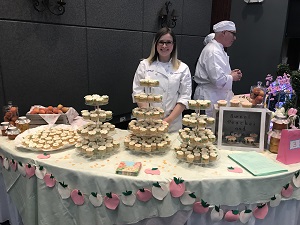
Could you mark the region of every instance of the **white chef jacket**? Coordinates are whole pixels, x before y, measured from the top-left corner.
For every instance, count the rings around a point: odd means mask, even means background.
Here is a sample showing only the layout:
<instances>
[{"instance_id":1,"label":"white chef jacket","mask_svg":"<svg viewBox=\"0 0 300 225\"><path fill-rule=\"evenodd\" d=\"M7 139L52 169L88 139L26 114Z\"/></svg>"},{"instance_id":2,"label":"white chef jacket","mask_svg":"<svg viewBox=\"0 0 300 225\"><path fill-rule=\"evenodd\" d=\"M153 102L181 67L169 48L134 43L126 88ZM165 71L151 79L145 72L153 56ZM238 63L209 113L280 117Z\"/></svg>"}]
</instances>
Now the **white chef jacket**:
<instances>
[{"instance_id":1,"label":"white chef jacket","mask_svg":"<svg viewBox=\"0 0 300 225\"><path fill-rule=\"evenodd\" d=\"M209 100L212 102L212 106L217 103L218 100L225 100L229 101L233 97L232 88L233 77L230 75L231 69L229 61L229 57L225 51L223 45L216 41L217 40L213 40L206 45L202 51L198 60L195 72L194 80L198 84L195 90L194 99ZM206 112L207 115L212 116L212 108L208 110Z\"/></svg>"},{"instance_id":2,"label":"white chef jacket","mask_svg":"<svg viewBox=\"0 0 300 225\"><path fill-rule=\"evenodd\" d=\"M189 68L185 63L181 62L179 68L175 71L171 62L164 63L157 60L150 65L148 61L145 59L140 62L140 63L136 71L133 82L133 92L132 94L133 102L135 102L134 97L137 93L145 92L145 87L140 86L140 79L153 79L159 81L159 87L152 87L152 93L155 94L162 95L162 103L153 103L153 107L161 107L165 112L165 117L169 116L172 111L177 103L180 103L188 107L188 102L191 98L192 87L191 80L191 76ZM180 115L170 124L169 128L169 132L177 131L182 128L182 116Z\"/></svg>"}]
</instances>

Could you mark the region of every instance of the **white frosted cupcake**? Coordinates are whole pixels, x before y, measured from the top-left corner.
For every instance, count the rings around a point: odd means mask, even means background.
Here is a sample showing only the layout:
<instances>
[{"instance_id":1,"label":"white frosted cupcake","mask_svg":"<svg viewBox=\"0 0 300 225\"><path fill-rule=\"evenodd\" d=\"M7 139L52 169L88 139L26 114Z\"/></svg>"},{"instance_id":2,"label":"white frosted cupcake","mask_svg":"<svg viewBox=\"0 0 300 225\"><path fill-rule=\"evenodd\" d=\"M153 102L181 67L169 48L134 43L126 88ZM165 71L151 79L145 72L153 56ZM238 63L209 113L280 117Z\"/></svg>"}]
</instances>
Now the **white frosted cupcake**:
<instances>
[{"instance_id":1,"label":"white frosted cupcake","mask_svg":"<svg viewBox=\"0 0 300 225\"><path fill-rule=\"evenodd\" d=\"M85 153L89 156L93 156L94 152L94 148L88 147L85 151Z\"/></svg>"},{"instance_id":2,"label":"white frosted cupcake","mask_svg":"<svg viewBox=\"0 0 300 225\"><path fill-rule=\"evenodd\" d=\"M217 157L218 156L216 152L213 152L209 154L209 161L212 161L210 162L216 161Z\"/></svg>"},{"instance_id":3,"label":"white frosted cupcake","mask_svg":"<svg viewBox=\"0 0 300 225\"><path fill-rule=\"evenodd\" d=\"M113 143L113 148L117 149L118 148L120 147L120 142L115 140L113 140L112 145Z\"/></svg>"},{"instance_id":4,"label":"white frosted cupcake","mask_svg":"<svg viewBox=\"0 0 300 225\"><path fill-rule=\"evenodd\" d=\"M210 117L208 117L206 121L207 123L208 124L210 125L214 124L215 120L214 118Z\"/></svg>"},{"instance_id":5,"label":"white frosted cupcake","mask_svg":"<svg viewBox=\"0 0 300 225\"><path fill-rule=\"evenodd\" d=\"M194 152L194 161L198 161L198 163L201 159L201 155L200 152Z\"/></svg>"},{"instance_id":6,"label":"white frosted cupcake","mask_svg":"<svg viewBox=\"0 0 300 225\"><path fill-rule=\"evenodd\" d=\"M52 146L53 149L57 149L61 146L57 143L53 143ZM80 146L81 148L81 143Z\"/></svg>"},{"instance_id":7,"label":"white frosted cupcake","mask_svg":"<svg viewBox=\"0 0 300 225\"><path fill-rule=\"evenodd\" d=\"M142 149L142 145L138 143L137 142L134 146L134 150L137 151L141 151Z\"/></svg>"},{"instance_id":8,"label":"white frosted cupcake","mask_svg":"<svg viewBox=\"0 0 300 225\"><path fill-rule=\"evenodd\" d=\"M103 156L106 154L106 146L101 146L97 149L98 151L97 150L98 154L98 155Z\"/></svg>"},{"instance_id":9,"label":"white frosted cupcake","mask_svg":"<svg viewBox=\"0 0 300 225\"><path fill-rule=\"evenodd\" d=\"M207 164L209 163L209 155L207 154L203 154L202 157L202 163Z\"/></svg>"},{"instance_id":10,"label":"white frosted cupcake","mask_svg":"<svg viewBox=\"0 0 300 225\"><path fill-rule=\"evenodd\" d=\"M178 151L176 152L177 158L182 159L184 158L184 152L182 151Z\"/></svg>"},{"instance_id":11,"label":"white frosted cupcake","mask_svg":"<svg viewBox=\"0 0 300 225\"><path fill-rule=\"evenodd\" d=\"M151 144L146 144L145 147L144 151L147 152L151 152Z\"/></svg>"},{"instance_id":12,"label":"white frosted cupcake","mask_svg":"<svg viewBox=\"0 0 300 225\"><path fill-rule=\"evenodd\" d=\"M192 154L190 154L186 156L186 158L187 162L188 162L192 163L194 160L194 155Z\"/></svg>"}]
</instances>

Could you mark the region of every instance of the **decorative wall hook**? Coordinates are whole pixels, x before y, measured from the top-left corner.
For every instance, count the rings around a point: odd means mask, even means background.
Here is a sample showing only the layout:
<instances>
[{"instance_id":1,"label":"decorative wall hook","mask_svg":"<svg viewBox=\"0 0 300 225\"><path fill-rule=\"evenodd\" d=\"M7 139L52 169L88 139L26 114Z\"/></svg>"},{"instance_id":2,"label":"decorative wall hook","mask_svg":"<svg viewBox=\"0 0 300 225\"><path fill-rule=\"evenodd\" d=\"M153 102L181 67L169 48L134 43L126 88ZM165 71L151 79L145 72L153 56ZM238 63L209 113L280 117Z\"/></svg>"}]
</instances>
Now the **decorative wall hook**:
<instances>
[{"instance_id":1,"label":"decorative wall hook","mask_svg":"<svg viewBox=\"0 0 300 225\"><path fill-rule=\"evenodd\" d=\"M252 3L261 3L265 0L244 0L247 4Z\"/></svg>"},{"instance_id":2,"label":"decorative wall hook","mask_svg":"<svg viewBox=\"0 0 300 225\"><path fill-rule=\"evenodd\" d=\"M169 7L173 4L169 1L168 0L165 4L165 6L161 8L159 15L160 23L161 23L161 27L165 27L174 28L176 25L177 18L178 16L175 10L173 9L171 13Z\"/></svg>"},{"instance_id":3,"label":"decorative wall hook","mask_svg":"<svg viewBox=\"0 0 300 225\"><path fill-rule=\"evenodd\" d=\"M64 5L66 4L63 0L59 0L55 1L56 0L32 0L33 2L34 9L38 11L38 12L42 12L47 8L52 14L56 15L60 15L64 14L65 10L65 9Z\"/></svg>"}]
</instances>

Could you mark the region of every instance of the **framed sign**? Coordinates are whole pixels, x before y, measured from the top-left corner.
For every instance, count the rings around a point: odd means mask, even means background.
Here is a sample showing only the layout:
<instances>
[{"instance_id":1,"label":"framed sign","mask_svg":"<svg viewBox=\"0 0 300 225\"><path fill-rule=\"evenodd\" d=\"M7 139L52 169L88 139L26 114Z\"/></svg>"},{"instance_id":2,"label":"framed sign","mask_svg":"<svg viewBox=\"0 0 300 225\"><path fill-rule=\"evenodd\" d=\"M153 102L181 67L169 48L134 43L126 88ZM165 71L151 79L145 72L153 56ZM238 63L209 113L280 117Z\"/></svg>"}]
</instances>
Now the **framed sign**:
<instances>
[{"instance_id":1,"label":"framed sign","mask_svg":"<svg viewBox=\"0 0 300 225\"><path fill-rule=\"evenodd\" d=\"M268 128L270 124L270 120L267 116L267 109L263 108L253 108L231 107L219 107L218 130L218 149L234 150L255 151L263 151L266 146L267 138L267 134Z\"/></svg>"}]
</instances>

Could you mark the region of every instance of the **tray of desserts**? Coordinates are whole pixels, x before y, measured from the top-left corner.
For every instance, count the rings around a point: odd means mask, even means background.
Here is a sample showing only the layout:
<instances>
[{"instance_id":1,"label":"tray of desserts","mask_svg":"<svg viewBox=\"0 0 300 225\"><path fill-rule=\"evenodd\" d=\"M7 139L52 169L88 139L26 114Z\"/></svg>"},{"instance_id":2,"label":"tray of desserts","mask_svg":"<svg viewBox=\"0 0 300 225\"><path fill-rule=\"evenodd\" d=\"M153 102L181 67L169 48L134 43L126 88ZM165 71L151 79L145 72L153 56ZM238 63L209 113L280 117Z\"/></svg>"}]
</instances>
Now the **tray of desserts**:
<instances>
[{"instance_id":1,"label":"tray of desserts","mask_svg":"<svg viewBox=\"0 0 300 225\"><path fill-rule=\"evenodd\" d=\"M215 136L213 131L209 129L203 128L185 128L179 130L179 134L178 139L182 142L190 143L191 145L198 146L202 146L203 144L214 143L216 142L216 136Z\"/></svg>"},{"instance_id":2,"label":"tray of desserts","mask_svg":"<svg viewBox=\"0 0 300 225\"><path fill-rule=\"evenodd\" d=\"M170 147L170 140L168 136L169 135L158 136L146 137L142 137L132 134L129 135L124 138L124 144L126 149L135 153L152 154L158 154L165 153Z\"/></svg>"},{"instance_id":3,"label":"tray of desserts","mask_svg":"<svg viewBox=\"0 0 300 225\"><path fill-rule=\"evenodd\" d=\"M114 154L118 151L120 146L120 142L116 140L115 141L112 137L108 136L109 137L93 140L93 141L83 138L78 141L75 146L76 150L82 155L89 158L105 158Z\"/></svg>"},{"instance_id":4,"label":"tray of desserts","mask_svg":"<svg viewBox=\"0 0 300 225\"><path fill-rule=\"evenodd\" d=\"M154 107L144 108L137 107L132 110L132 115L138 119L144 119L153 120L162 119L164 116L164 110L158 107Z\"/></svg>"},{"instance_id":5,"label":"tray of desserts","mask_svg":"<svg viewBox=\"0 0 300 225\"><path fill-rule=\"evenodd\" d=\"M207 115L198 115L197 113L193 113L189 115L189 114L184 115L183 119L182 120L182 124L185 126L190 127L194 127L203 128L210 127L215 123L215 119L212 117L207 117Z\"/></svg>"},{"instance_id":6,"label":"tray of desserts","mask_svg":"<svg viewBox=\"0 0 300 225\"><path fill-rule=\"evenodd\" d=\"M25 131L16 137L15 141L17 149L24 149L34 151L55 151L65 149L75 145L79 137L76 131L69 125L60 124L58 125L45 125L30 129Z\"/></svg>"},{"instance_id":7,"label":"tray of desserts","mask_svg":"<svg viewBox=\"0 0 300 225\"><path fill-rule=\"evenodd\" d=\"M218 150L213 144L209 144L204 147L194 146L189 145L185 143L183 143L179 146L174 148L174 150L176 157L179 161L192 164L205 166L206 165L210 165L216 163L220 158L218 151Z\"/></svg>"},{"instance_id":8,"label":"tray of desserts","mask_svg":"<svg viewBox=\"0 0 300 225\"><path fill-rule=\"evenodd\" d=\"M168 132L168 130L169 124L166 122L160 119L158 120L151 120L151 121L143 119L139 119L141 120L133 120L129 122L128 127L131 132L137 136L144 136L148 137L155 136L160 136Z\"/></svg>"},{"instance_id":9,"label":"tray of desserts","mask_svg":"<svg viewBox=\"0 0 300 225\"><path fill-rule=\"evenodd\" d=\"M109 101L109 96L105 95L99 96L101 95L95 94L91 95L87 95L84 97L85 101L85 104L91 106L98 106L107 105Z\"/></svg>"}]
</instances>

